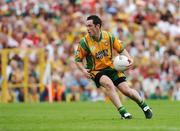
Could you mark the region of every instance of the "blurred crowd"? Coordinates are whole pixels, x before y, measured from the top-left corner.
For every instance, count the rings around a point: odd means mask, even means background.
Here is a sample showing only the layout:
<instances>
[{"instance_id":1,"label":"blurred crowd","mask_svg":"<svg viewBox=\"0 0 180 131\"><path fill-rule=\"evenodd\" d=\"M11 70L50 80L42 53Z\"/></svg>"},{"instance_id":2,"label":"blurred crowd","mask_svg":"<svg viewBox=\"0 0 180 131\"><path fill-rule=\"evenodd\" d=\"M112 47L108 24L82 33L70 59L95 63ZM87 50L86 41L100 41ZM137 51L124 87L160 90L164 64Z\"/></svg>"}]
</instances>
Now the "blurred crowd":
<instances>
[{"instance_id":1,"label":"blurred crowd","mask_svg":"<svg viewBox=\"0 0 180 131\"><path fill-rule=\"evenodd\" d=\"M44 49L45 53L45 59L46 63L44 71L44 83L46 87L44 91L40 93L38 85L31 85L28 90L32 101L47 101L49 95L48 91L51 89L51 94L54 101L64 101L91 100L95 101L107 99L105 93L100 89L96 89L94 83L83 76L74 63L74 50L82 36L86 33L85 23L87 15L94 14L99 15L103 21L103 29L111 32L117 37L127 44L126 48L134 58L134 69L125 72L129 81L130 86L135 89L146 99L161 99L180 100L180 6L179 0L0 0L0 52L5 49L19 48L22 52L18 54L11 52L8 56L8 61L7 74L9 83L21 83L23 79L23 51L27 49ZM39 63L38 54L35 50L29 57L29 83L38 83L40 79L38 67ZM10 101L24 101L23 88L18 88L9 89L10 95ZM0 75L0 87L3 80L2 75ZM2 67L0 70L2 73Z\"/></svg>"}]
</instances>

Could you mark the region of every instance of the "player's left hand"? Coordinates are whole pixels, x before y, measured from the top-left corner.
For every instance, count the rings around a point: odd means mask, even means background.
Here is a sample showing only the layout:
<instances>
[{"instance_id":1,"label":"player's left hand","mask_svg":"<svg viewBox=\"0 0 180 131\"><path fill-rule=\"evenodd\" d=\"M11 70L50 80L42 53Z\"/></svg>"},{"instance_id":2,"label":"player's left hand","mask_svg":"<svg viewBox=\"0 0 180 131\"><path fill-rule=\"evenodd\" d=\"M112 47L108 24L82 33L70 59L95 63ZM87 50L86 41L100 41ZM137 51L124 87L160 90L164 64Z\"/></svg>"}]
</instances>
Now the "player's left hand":
<instances>
[{"instance_id":1,"label":"player's left hand","mask_svg":"<svg viewBox=\"0 0 180 131\"><path fill-rule=\"evenodd\" d=\"M128 69L132 69L133 67L134 62L133 58L128 58L129 63L130 63L127 68Z\"/></svg>"}]
</instances>

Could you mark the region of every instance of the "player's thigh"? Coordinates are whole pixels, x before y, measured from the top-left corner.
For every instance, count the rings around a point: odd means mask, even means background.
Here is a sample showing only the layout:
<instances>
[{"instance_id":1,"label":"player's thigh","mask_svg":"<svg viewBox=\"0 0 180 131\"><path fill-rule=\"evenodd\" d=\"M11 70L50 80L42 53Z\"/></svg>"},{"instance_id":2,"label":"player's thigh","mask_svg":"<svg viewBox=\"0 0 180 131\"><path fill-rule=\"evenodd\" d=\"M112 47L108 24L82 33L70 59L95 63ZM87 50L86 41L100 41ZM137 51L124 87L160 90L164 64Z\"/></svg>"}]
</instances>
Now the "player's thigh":
<instances>
[{"instance_id":1,"label":"player's thigh","mask_svg":"<svg viewBox=\"0 0 180 131\"><path fill-rule=\"evenodd\" d=\"M132 89L131 89L126 81L119 83L117 87L123 94L127 94L131 93Z\"/></svg>"},{"instance_id":2,"label":"player's thigh","mask_svg":"<svg viewBox=\"0 0 180 131\"><path fill-rule=\"evenodd\" d=\"M111 89L115 87L111 79L106 75L102 75L99 81L99 82L101 85L102 86L106 88Z\"/></svg>"}]
</instances>

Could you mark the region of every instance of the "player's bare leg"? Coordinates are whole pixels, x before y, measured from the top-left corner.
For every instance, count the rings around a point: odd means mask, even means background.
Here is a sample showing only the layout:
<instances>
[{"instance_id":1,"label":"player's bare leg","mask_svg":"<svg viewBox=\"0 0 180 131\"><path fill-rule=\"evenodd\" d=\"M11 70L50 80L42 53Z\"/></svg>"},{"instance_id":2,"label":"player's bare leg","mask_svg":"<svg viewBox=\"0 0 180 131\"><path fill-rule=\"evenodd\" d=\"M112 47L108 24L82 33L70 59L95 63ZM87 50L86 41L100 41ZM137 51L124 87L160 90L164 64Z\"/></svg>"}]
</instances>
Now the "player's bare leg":
<instances>
[{"instance_id":1,"label":"player's bare leg","mask_svg":"<svg viewBox=\"0 0 180 131\"><path fill-rule=\"evenodd\" d=\"M116 90L116 88L113 83L111 79L108 77L104 75L102 77L101 75L100 81L99 79L101 85L106 89L106 92L110 99L113 104L114 104L121 115L122 118L125 119L131 119L132 117L132 115L126 111L125 107L123 106L121 102L118 94Z\"/></svg>"},{"instance_id":2,"label":"player's bare leg","mask_svg":"<svg viewBox=\"0 0 180 131\"><path fill-rule=\"evenodd\" d=\"M138 92L137 91L133 89L128 86L127 82L123 82L119 84L118 87L118 88L122 93L130 98L136 102L142 109L147 119L153 118L152 117L152 111L149 107L140 96Z\"/></svg>"}]
</instances>

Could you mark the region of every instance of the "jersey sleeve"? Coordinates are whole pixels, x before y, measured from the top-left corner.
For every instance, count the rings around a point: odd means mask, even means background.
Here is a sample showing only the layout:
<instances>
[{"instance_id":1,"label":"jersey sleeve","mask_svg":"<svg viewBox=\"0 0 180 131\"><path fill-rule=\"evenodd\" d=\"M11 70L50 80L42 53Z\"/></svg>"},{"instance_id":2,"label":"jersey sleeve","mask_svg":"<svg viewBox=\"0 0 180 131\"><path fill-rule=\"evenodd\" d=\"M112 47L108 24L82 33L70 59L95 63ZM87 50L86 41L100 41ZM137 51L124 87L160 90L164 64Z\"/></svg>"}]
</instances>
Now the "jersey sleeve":
<instances>
[{"instance_id":1,"label":"jersey sleeve","mask_svg":"<svg viewBox=\"0 0 180 131\"><path fill-rule=\"evenodd\" d=\"M75 52L75 62L82 62L83 58L87 55L88 51L88 49L84 39L80 40L80 41L78 45L77 50Z\"/></svg>"},{"instance_id":2,"label":"jersey sleeve","mask_svg":"<svg viewBox=\"0 0 180 131\"><path fill-rule=\"evenodd\" d=\"M119 53L121 53L125 48L125 44L120 40L112 34L110 34L111 40L113 44L113 48Z\"/></svg>"}]
</instances>

